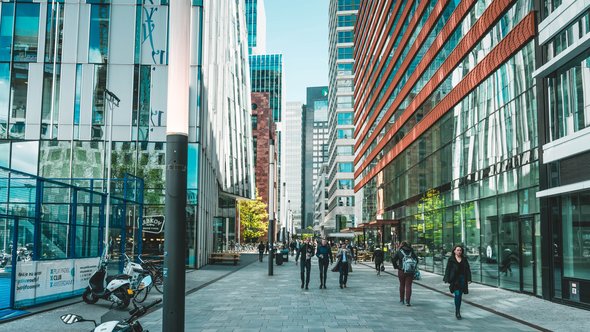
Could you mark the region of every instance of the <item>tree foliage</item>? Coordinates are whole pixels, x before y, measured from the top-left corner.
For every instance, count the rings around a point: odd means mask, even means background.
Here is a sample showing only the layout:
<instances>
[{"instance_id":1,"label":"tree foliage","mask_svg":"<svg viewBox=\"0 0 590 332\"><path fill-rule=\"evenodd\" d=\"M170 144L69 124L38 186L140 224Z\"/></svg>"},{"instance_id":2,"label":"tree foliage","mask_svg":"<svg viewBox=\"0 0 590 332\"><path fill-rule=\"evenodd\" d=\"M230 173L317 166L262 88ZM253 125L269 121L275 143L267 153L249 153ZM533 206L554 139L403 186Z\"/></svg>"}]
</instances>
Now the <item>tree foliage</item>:
<instances>
[{"instance_id":1,"label":"tree foliage","mask_svg":"<svg viewBox=\"0 0 590 332\"><path fill-rule=\"evenodd\" d=\"M265 236L268 220L267 205L263 202L261 197L258 195L258 191L256 191L256 200L244 200L239 202L240 219L241 229L244 241L248 243L252 242L256 242L261 238Z\"/></svg>"}]
</instances>

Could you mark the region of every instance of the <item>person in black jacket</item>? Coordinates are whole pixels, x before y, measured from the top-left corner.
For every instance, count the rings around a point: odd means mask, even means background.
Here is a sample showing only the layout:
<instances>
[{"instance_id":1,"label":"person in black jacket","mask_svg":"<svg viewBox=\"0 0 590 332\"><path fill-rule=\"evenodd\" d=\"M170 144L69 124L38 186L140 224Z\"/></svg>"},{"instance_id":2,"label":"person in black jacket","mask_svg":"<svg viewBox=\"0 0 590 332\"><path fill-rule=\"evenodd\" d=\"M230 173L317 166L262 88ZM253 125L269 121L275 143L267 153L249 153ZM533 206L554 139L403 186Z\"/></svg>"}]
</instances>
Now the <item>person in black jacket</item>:
<instances>
[{"instance_id":1,"label":"person in black jacket","mask_svg":"<svg viewBox=\"0 0 590 332\"><path fill-rule=\"evenodd\" d=\"M414 264L414 268L418 268L417 267L418 258L411 247L408 242L404 241L399 249L392 258L393 267L398 270L399 287L400 303L403 304L405 303L407 306L411 306L410 302L412 293L412 284L415 272L416 271L406 270L404 267L404 260L406 259L413 260Z\"/></svg>"},{"instance_id":2,"label":"person in black jacket","mask_svg":"<svg viewBox=\"0 0 590 332\"><path fill-rule=\"evenodd\" d=\"M326 285L327 273L329 264L333 263L333 256L330 248L327 244L326 239L322 239L320 246L319 244L316 251L316 255L318 258L320 274L320 289L326 289Z\"/></svg>"},{"instance_id":3,"label":"person in black jacket","mask_svg":"<svg viewBox=\"0 0 590 332\"><path fill-rule=\"evenodd\" d=\"M375 268L377 272L377 275L380 275L381 269L384 259L384 254L381 248L380 247L376 247L373 253L372 260L373 260L375 264Z\"/></svg>"},{"instance_id":4,"label":"person in black jacket","mask_svg":"<svg viewBox=\"0 0 590 332\"><path fill-rule=\"evenodd\" d=\"M468 294L468 284L471 283L471 273L468 261L464 253L464 248L460 245L455 245L453 249L453 254L448 260L443 281L450 284L449 289L451 293L454 293L454 298L456 313L456 318L460 320L461 318L460 310L462 298L462 294Z\"/></svg>"},{"instance_id":5,"label":"person in black jacket","mask_svg":"<svg viewBox=\"0 0 590 332\"><path fill-rule=\"evenodd\" d=\"M301 255L300 273L301 279L301 288L309 289L308 288L310 278L311 260L315 252L314 246L310 243L310 239L306 238L304 243L297 252L296 259L296 263L298 260Z\"/></svg>"},{"instance_id":6,"label":"person in black jacket","mask_svg":"<svg viewBox=\"0 0 590 332\"><path fill-rule=\"evenodd\" d=\"M263 260L263 255L265 251L266 245L265 247L264 242L263 244L262 240L258 246L259 256L259 262L262 262Z\"/></svg>"}]
</instances>

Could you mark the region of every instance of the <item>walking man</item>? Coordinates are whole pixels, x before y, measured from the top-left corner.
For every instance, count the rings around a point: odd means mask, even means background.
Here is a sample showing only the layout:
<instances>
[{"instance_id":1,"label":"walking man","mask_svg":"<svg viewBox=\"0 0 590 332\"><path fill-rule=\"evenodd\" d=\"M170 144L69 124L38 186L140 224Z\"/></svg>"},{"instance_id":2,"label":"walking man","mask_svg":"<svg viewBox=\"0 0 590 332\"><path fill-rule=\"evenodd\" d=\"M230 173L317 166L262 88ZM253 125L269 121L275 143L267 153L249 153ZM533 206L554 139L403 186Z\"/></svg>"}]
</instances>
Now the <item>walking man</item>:
<instances>
[{"instance_id":1,"label":"walking man","mask_svg":"<svg viewBox=\"0 0 590 332\"><path fill-rule=\"evenodd\" d=\"M261 262L263 261L263 257L265 250L266 247L262 241L261 241L259 245L258 244L259 258L259 262Z\"/></svg>"},{"instance_id":2,"label":"walking man","mask_svg":"<svg viewBox=\"0 0 590 332\"><path fill-rule=\"evenodd\" d=\"M348 274L351 268L350 263L352 259L352 256L350 252L345 243L342 243L340 248L337 254L339 276L339 280L340 288L347 288L347 280Z\"/></svg>"},{"instance_id":3,"label":"walking man","mask_svg":"<svg viewBox=\"0 0 590 332\"><path fill-rule=\"evenodd\" d=\"M320 274L320 289L326 289L326 285L327 273L329 264L333 263L333 258L332 254L331 249L327 244L327 239L322 239L320 244L317 249L316 254L318 258Z\"/></svg>"},{"instance_id":4,"label":"walking man","mask_svg":"<svg viewBox=\"0 0 590 332\"><path fill-rule=\"evenodd\" d=\"M307 291L308 287L310 278L311 260L314 254L315 250L314 246L310 243L310 239L306 237L304 244L300 248L297 253L295 261L297 262L301 256L300 272L301 278L301 288L305 288Z\"/></svg>"}]
</instances>

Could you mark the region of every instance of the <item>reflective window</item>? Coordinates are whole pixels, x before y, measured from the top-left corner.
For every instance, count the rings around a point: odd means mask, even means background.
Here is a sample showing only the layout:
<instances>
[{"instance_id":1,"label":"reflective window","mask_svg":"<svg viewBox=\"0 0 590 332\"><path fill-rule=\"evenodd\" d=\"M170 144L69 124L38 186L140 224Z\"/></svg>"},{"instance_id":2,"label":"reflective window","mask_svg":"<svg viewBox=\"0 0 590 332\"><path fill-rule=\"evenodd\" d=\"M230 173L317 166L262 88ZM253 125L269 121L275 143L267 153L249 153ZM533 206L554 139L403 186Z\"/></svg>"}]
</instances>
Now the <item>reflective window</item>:
<instances>
[{"instance_id":1,"label":"reflective window","mask_svg":"<svg viewBox=\"0 0 590 332\"><path fill-rule=\"evenodd\" d=\"M337 155L342 156L348 156L353 155L353 146L351 145L348 145L344 146L337 146Z\"/></svg>"},{"instance_id":2,"label":"reflective window","mask_svg":"<svg viewBox=\"0 0 590 332\"><path fill-rule=\"evenodd\" d=\"M31 153L31 151L38 151L39 144L38 141L26 141L24 142L13 142L12 147L11 163L10 167L13 169L28 173L30 174L37 175L37 167L38 157L37 153Z\"/></svg>"},{"instance_id":3,"label":"reflective window","mask_svg":"<svg viewBox=\"0 0 590 332\"><path fill-rule=\"evenodd\" d=\"M341 162L343 163L338 163L338 172L353 172L354 170L353 163L351 162Z\"/></svg>"},{"instance_id":4,"label":"reflective window","mask_svg":"<svg viewBox=\"0 0 590 332\"><path fill-rule=\"evenodd\" d=\"M338 32L338 43L349 43L353 42L353 39L354 35L352 30L348 31L342 31Z\"/></svg>"},{"instance_id":5,"label":"reflective window","mask_svg":"<svg viewBox=\"0 0 590 332\"><path fill-rule=\"evenodd\" d=\"M64 3L53 2L48 4L46 21L45 42L45 62L61 62L63 35Z\"/></svg>"},{"instance_id":6,"label":"reflective window","mask_svg":"<svg viewBox=\"0 0 590 332\"><path fill-rule=\"evenodd\" d=\"M550 122L550 131L551 141L568 135L590 126L590 58L587 58L565 71L560 72L548 79L548 95Z\"/></svg>"},{"instance_id":7,"label":"reflective window","mask_svg":"<svg viewBox=\"0 0 590 332\"><path fill-rule=\"evenodd\" d=\"M14 11L14 3L10 3L2 2L1 5L0 28L0 61L11 61L11 56L13 35Z\"/></svg>"},{"instance_id":8,"label":"reflective window","mask_svg":"<svg viewBox=\"0 0 590 332\"><path fill-rule=\"evenodd\" d=\"M356 15L341 15L343 16L338 16L338 27L352 27L355 25L356 19Z\"/></svg>"},{"instance_id":9,"label":"reflective window","mask_svg":"<svg viewBox=\"0 0 590 332\"><path fill-rule=\"evenodd\" d=\"M353 63L346 63L342 64L338 64L337 66L338 70L338 75L352 75L353 73Z\"/></svg>"},{"instance_id":10,"label":"reflective window","mask_svg":"<svg viewBox=\"0 0 590 332\"><path fill-rule=\"evenodd\" d=\"M359 4L360 4L360 0L339 0L338 3L338 11L353 10L358 10Z\"/></svg>"},{"instance_id":11,"label":"reflective window","mask_svg":"<svg viewBox=\"0 0 590 332\"><path fill-rule=\"evenodd\" d=\"M14 61L21 62L35 62L37 59L38 35L39 17L39 11L40 5L36 3L18 3L16 7L16 17L14 39L14 48L13 53Z\"/></svg>"},{"instance_id":12,"label":"reflective window","mask_svg":"<svg viewBox=\"0 0 590 332\"><path fill-rule=\"evenodd\" d=\"M353 48L351 47L347 48L338 48L337 51L338 49L337 59L341 60L344 59L353 59Z\"/></svg>"},{"instance_id":13,"label":"reflective window","mask_svg":"<svg viewBox=\"0 0 590 332\"><path fill-rule=\"evenodd\" d=\"M92 4L91 7L90 28L88 62L91 63L106 63L108 59L108 41L109 31L110 9L110 5L100 4Z\"/></svg>"},{"instance_id":14,"label":"reflective window","mask_svg":"<svg viewBox=\"0 0 590 332\"><path fill-rule=\"evenodd\" d=\"M562 204L561 208L562 212L563 242L563 277L590 280L590 227L587 221L590 220L590 192L587 191L582 193L564 196L562 198Z\"/></svg>"},{"instance_id":15,"label":"reflective window","mask_svg":"<svg viewBox=\"0 0 590 332\"><path fill-rule=\"evenodd\" d=\"M61 141L51 140L49 141L41 141L40 144L39 158L40 162L39 167L39 175L48 178L70 178L70 164L71 146L70 141Z\"/></svg>"},{"instance_id":16,"label":"reflective window","mask_svg":"<svg viewBox=\"0 0 590 332\"><path fill-rule=\"evenodd\" d=\"M353 123L353 113L351 112L346 112L342 113L338 113L337 116L337 125L352 125Z\"/></svg>"},{"instance_id":17,"label":"reflective window","mask_svg":"<svg viewBox=\"0 0 590 332\"><path fill-rule=\"evenodd\" d=\"M13 66L11 82L11 91L12 95L11 106L11 111L9 123L9 138L17 138L21 139L24 138L25 128L25 122L27 103L27 93L28 83L29 65L26 63L13 63Z\"/></svg>"},{"instance_id":18,"label":"reflective window","mask_svg":"<svg viewBox=\"0 0 590 332\"><path fill-rule=\"evenodd\" d=\"M337 132L337 138L340 139L345 139L352 138L353 136L353 129L338 129Z\"/></svg>"},{"instance_id":19,"label":"reflective window","mask_svg":"<svg viewBox=\"0 0 590 332\"><path fill-rule=\"evenodd\" d=\"M44 67L43 80L42 105L42 118L41 137L46 138L53 139L57 138L58 121L59 113L59 96L61 77L61 65L46 64Z\"/></svg>"},{"instance_id":20,"label":"reflective window","mask_svg":"<svg viewBox=\"0 0 590 332\"><path fill-rule=\"evenodd\" d=\"M10 63L0 63L0 138L7 138L7 134L9 109L10 87Z\"/></svg>"},{"instance_id":21,"label":"reflective window","mask_svg":"<svg viewBox=\"0 0 590 332\"><path fill-rule=\"evenodd\" d=\"M338 189L353 189L354 183L353 179L339 179L338 182Z\"/></svg>"}]
</instances>

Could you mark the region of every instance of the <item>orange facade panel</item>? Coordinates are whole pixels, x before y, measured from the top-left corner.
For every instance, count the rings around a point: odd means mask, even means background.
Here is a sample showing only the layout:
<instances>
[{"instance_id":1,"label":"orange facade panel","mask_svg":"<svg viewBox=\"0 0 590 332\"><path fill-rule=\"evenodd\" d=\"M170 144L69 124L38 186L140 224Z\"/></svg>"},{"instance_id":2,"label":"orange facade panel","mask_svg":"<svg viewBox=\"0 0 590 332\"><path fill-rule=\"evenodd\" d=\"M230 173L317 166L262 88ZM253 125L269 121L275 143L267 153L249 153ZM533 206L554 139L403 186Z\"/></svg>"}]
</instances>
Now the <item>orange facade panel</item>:
<instances>
[{"instance_id":1,"label":"orange facade panel","mask_svg":"<svg viewBox=\"0 0 590 332\"><path fill-rule=\"evenodd\" d=\"M465 76L453 90L430 112L397 144L389 151L385 155L370 172L363 177L355 186L355 192L361 188L408 147L413 143L425 132L436 123L439 119L456 105L499 68L503 64L535 37L536 33L535 28L535 13L531 12L470 72Z\"/></svg>"},{"instance_id":2,"label":"orange facade panel","mask_svg":"<svg viewBox=\"0 0 590 332\"><path fill-rule=\"evenodd\" d=\"M468 32L433 76L412 101L408 107L400 116L384 136L380 138L380 142L377 146L369 155L355 174L356 177L364 170L371 161L381 150L413 114L451 73L460 62L468 53L487 33L510 7L514 0L499 0L491 4ZM367 141L361 148L354 161L356 165L369 147L410 92L412 87L431 62L455 29L461 22L461 17L455 17L445 26L408 81L401 90ZM362 139L358 137L354 150L358 150ZM468 12L468 8L464 8L463 16ZM454 14L461 12L456 10Z\"/></svg>"}]
</instances>

